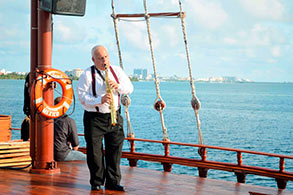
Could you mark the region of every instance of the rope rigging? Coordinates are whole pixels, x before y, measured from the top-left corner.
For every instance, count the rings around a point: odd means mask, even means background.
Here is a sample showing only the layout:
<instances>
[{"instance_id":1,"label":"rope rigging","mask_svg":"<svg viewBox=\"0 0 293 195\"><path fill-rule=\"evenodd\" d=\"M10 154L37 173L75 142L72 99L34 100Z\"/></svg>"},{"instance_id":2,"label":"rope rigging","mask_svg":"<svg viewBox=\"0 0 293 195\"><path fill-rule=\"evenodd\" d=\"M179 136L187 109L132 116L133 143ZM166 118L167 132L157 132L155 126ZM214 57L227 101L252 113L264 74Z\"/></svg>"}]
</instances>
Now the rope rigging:
<instances>
[{"instance_id":1,"label":"rope rigging","mask_svg":"<svg viewBox=\"0 0 293 195\"><path fill-rule=\"evenodd\" d=\"M155 80L156 94L157 96L154 104L154 108L160 113L161 122L163 134L163 140L166 141L170 141L170 140L167 133L167 129L165 126L164 122L163 111L165 107L165 103L161 97L160 94L159 83L157 75L156 66L154 55L152 40L151 30L150 25L150 17L148 13L147 4L147 0L144 0L145 18L147 26L148 37L149 39L149 43L151 54L152 61L154 74Z\"/></svg>"},{"instance_id":2,"label":"rope rigging","mask_svg":"<svg viewBox=\"0 0 293 195\"><path fill-rule=\"evenodd\" d=\"M162 98L160 94L160 90L155 61L150 22L150 17L173 17L171 18L179 17L181 20L181 24L183 36L185 47L187 62L189 73L189 77L192 95L191 105L195 113L196 120L198 132L198 140L199 144L203 144L203 138L200 125L201 125L199 117L199 110L201 106L200 102L196 95L194 83L192 76L192 72L189 52L187 40L187 36L184 19L185 17L185 12L182 11L182 7L181 0L178 0L179 4L180 12L172 13L171 12L165 13L149 13L147 6L147 0L144 0L144 6L145 14L116 14L114 7L114 0L112 0L112 8L113 12L111 16L112 16L114 24L116 40L120 62L120 66L122 67L122 60L120 46L119 37L118 33L117 20L129 21L134 22L139 22L144 20L132 20L120 19L123 18L131 18L144 17L145 22L146 21L149 44L151 55L155 82L156 92L156 97L154 105L154 109L160 113L161 122L163 134L163 141L170 141L164 121L163 111L166 105ZM131 127L129 119L128 106L130 104L130 97L128 100L126 97L125 103L127 106L125 109L127 120L127 126ZM202 156L202 150L203 149L199 148L198 153ZM121 100L123 105L123 101ZM134 132L133 135L134 138Z\"/></svg>"},{"instance_id":3,"label":"rope rigging","mask_svg":"<svg viewBox=\"0 0 293 195\"><path fill-rule=\"evenodd\" d=\"M135 136L131 125L129 112L129 108L131 101L130 97L127 95L122 95L121 98L121 102L125 109L124 108L126 118L127 120L127 137L131 137L134 138ZM118 50L118 53L120 66L123 70L122 56L121 54L120 43L118 30L117 21L118 17L117 19L114 6L114 0L112 0L112 15L111 15L113 19L115 32L116 42Z\"/></svg>"},{"instance_id":4,"label":"rope rigging","mask_svg":"<svg viewBox=\"0 0 293 195\"><path fill-rule=\"evenodd\" d=\"M190 58L188 46L187 40L187 36L184 19L185 15L183 13L182 9L181 0L179 0L180 16L182 29L185 46L187 60L189 72L190 81L190 85L192 90L192 97L191 104L193 109L195 113L197 125L198 131L198 138L199 144L203 144L203 140L200 126L200 122L199 115L198 111L199 111L201 105L199 100L196 95L194 83L192 76L192 72Z\"/></svg>"}]
</instances>

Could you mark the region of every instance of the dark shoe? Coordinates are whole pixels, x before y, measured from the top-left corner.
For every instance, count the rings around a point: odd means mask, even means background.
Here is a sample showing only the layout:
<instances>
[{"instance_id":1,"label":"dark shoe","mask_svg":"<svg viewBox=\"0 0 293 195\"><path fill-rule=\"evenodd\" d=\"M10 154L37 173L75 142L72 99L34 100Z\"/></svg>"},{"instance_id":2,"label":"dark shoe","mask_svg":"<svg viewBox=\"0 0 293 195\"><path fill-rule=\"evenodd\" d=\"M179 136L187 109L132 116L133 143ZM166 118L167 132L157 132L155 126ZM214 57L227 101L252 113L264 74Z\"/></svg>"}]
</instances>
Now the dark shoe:
<instances>
[{"instance_id":1,"label":"dark shoe","mask_svg":"<svg viewBox=\"0 0 293 195\"><path fill-rule=\"evenodd\" d=\"M101 188L101 186L99 185L92 185L91 188L92 191L99 191Z\"/></svg>"},{"instance_id":2,"label":"dark shoe","mask_svg":"<svg viewBox=\"0 0 293 195\"><path fill-rule=\"evenodd\" d=\"M125 191L124 187L120 185L107 185L106 183L105 188L105 189L119 191Z\"/></svg>"}]
</instances>

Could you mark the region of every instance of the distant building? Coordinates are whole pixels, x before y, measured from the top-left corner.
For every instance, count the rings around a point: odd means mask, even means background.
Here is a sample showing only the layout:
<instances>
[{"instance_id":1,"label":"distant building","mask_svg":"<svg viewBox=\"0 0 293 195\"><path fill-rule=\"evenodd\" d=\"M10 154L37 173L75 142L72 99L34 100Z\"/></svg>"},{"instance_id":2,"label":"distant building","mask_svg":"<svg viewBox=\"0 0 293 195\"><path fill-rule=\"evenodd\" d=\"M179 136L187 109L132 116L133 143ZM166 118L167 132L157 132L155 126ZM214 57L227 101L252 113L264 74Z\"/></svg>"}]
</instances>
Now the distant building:
<instances>
[{"instance_id":1,"label":"distant building","mask_svg":"<svg viewBox=\"0 0 293 195\"><path fill-rule=\"evenodd\" d=\"M133 77L135 78L142 79L146 79L148 75L147 70L148 69L134 69L133 73Z\"/></svg>"},{"instance_id":2,"label":"distant building","mask_svg":"<svg viewBox=\"0 0 293 195\"><path fill-rule=\"evenodd\" d=\"M0 70L0 75L2 75L3 73L3 76L6 72L5 69L1 69L3 70Z\"/></svg>"},{"instance_id":3,"label":"distant building","mask_svg":"<svg viewBox=\"0 0 293 195\"><path fill-rule=\"evenodd\" d=\"M83 72L83 70L79 68L77 68L72 71L72 76L79 78Z\"/></svg>"},{"instance_id":4,"label":"distant building","mask_svg":"<svg viewBox=\"0 0 293 195\"><path fill-rule=\"evenodd\" d=\"M66 74L69 76L71 76L79 78L83 72L83 70L79 68L75 68L77 69L70 70L66 70L65 73Z\"/></svg>"},{"instance_id":5,"label":"distant building","mask_svg":"<svg viewBox=\"0 0 293 195\"><path fill-rule=\"evenodd\" d=\"M28 73L26 72L14 72L15 74L20 75L26 75Z\"/></svg>"},{"instance_id":6,"label":"distant building","mask_svg":"<svg viewBox=\"0 0 293 195\"><path fill-rule=\"evenodd\" d=\"M67 76L74 76L72 74L72 70L66 70L65 73Z\"/></svg>"},{"instance_id":7,"label":"distant building","mask_svg":"<svg viewBox=\"0 0 293 195\"><path fill-rule=\"evenodd\" d=\"M221 83L227 83L244 82L254 82L248 79L243 79L232 76L224 76L222 77L215 77L203 78L199 78L194 81L201 82L209 82L214 83L212 82Z\"/></svg>"}]
</instances>

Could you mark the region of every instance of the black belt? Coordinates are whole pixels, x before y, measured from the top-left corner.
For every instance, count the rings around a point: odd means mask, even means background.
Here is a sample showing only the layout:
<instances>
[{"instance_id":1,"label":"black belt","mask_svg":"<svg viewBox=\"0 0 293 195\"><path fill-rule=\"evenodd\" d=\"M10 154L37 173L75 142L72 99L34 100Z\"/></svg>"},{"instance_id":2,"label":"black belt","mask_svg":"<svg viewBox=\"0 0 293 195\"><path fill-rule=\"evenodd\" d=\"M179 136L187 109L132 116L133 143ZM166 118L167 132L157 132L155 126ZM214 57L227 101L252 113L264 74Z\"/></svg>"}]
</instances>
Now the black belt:
<instances>
[{"instance_id":1,"label":"black belt","mask_svg":"<svg viewBox=\"0 0 293 195\"><path fill-rule=\"evenodd\" d=\"M112 113L103 113L98 111L99 110L97 106L96 108L98 110L96 112L90 111L86 111L85 109L85 112L90 113L95 113L101 115L109 115ZM116 110L116 114L117 113L121 114L121 108L120 106L118 110Z\"/></svg>"}]
</instances>

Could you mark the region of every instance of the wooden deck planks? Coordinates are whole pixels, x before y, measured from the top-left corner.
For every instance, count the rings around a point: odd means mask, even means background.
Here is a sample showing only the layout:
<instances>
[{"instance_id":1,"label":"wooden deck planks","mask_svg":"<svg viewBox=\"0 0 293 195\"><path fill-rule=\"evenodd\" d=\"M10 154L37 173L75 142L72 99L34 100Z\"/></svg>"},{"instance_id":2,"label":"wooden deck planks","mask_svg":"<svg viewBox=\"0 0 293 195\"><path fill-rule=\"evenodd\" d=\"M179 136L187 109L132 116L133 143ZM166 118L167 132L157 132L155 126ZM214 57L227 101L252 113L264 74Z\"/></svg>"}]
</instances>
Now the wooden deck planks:
<instances>
[{"instance_id":1,"label":"wooden deck planks","mask_svg":"<svg viewBox=\"0 0 293 195\"><path fill-rule=\"evenodd\" d=\"M74 195L87 194L132 194L143 195L168 194L172 195L177 194L183 195L194 194L198 195L221 194L244 195L255 194L278 194L282 195L293 194L293 192L288 190L281 191L276 188L270 188L245 184L241 184L237 183L211 179L207 179L185 175L179 175L170 173L151 170L140 168L134 168L122 166L122 180L121 184L125 186L127 192L119 192L107 190L102 190L98 192L91 192L89 182L89 172L85 162L61 162L57 164L61 170L61 174L49 175L30 174L28 169L24 170L14 170L0 169L0 194L55 194L70 194Z\"/></svg>"}]
</instances>

